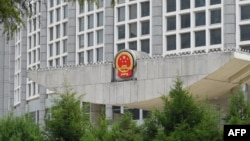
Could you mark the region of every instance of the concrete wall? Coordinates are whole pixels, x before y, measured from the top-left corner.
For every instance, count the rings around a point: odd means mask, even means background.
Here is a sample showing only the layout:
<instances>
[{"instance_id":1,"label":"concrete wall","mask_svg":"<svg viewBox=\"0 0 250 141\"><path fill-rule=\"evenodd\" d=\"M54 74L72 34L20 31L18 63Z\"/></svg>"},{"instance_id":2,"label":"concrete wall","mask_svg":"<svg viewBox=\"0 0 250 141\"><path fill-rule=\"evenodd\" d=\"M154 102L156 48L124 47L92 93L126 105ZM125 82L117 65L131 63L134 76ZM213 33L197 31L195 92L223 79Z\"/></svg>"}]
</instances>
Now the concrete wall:
<instances>
[{"instance_id":1,"label":"concrete wall","mask_svg":"<svg viewBox=\"0 0 250 141\"><path fill-rule=\"evenodd\" d=\"M63 91L62 83L66 80L69 85L79 94L85 95L82 100L93 103L117 105L132 103L150 100L161 96L168 93L171 87L172 87L177 76L180 76L184 83L184 88L202 79L206 76L222 66L232 58L232 52L222 52L224 53L202 54L198 55L180 56L160 58L142 59L138 60L135 70L134 79L130 81L117 82L113 80L113 64L109 63L74 67L70 67L50 70L41 70L29 72L29 77L35 81L53 90L55 87L59 91Z\"/></svg>"}]
</instances>

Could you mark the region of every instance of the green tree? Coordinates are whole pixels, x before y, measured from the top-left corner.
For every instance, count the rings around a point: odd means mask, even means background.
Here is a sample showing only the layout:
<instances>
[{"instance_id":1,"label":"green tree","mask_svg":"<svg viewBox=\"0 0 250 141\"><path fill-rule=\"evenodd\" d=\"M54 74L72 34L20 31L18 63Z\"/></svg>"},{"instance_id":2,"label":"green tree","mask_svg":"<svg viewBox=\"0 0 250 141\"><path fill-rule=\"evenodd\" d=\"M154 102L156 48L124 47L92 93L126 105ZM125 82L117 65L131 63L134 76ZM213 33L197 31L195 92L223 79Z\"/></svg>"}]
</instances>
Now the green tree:
<instances>
[{"instance_id":1,"label":"green tree","mask_svg":"<svg viewBox=\"0 0 250 141\"><path fill-rule=\"evenodd\" d=\"M91 127L92 128L86 129L87 130L81 140L82 141L141 141L142 139L141 133L140 131L140 127L136 125L135 121L132 120L132 114L129 112L125 112L117 122L112 125L108 125L109 121L105 119L105 115L103 113L102 115L99 119L97 125L93 125L93 123Z\"/></svg>"},{"instance_id":2,"label":"green tree","mask_svg":"<svg viewBox=\"0 0 250 141\"><path fill-rule=\"evenodd\" d=\"M46 116L46 131L48 131L48 136L49 140L74 141L79 141L80 139L83 135L85 131L85 129L89 127L89 117L86 113L86 107L84 106L81 107L81 99L80 97L76 97L76 93L69 88L67 86L64 93L57 93L55 94L59 96L56 98L52 99L53 106L50 108L48 113L52 116Z\"/></svg>"},{"instance_id":3,"label":"green tree","mask_svg":"<svg viewBox=\"0 0 250 141\"><path fill-rule=\"evenodd\" d=\"M97 124L96 125L92 124L91 124L90 128L87 128L84 135L82 136L81 141L112 141L112 133L110 129L109 131L109 121L105 119L105 117L104 113L102 113L98 120Z\"/></svg>"},{"instance_id":4,"label":"green tree","mask_svg":"<svg viewBox=\"0 0 250 141\"><path fill-rule=\"evenodd\" d=\"M132 114L130 112L126 111L125 112L121 117L121 119L116 122L118 123L113 124L112 129L112 137L113 141L140 141L142 140L141 129L136 123L132 118Z\"/></svg>"},{"instance_id":5,"label":"green tree","mask_svg":"<svg viewBox=\"0 0 250 141\"><path fill-rule=\"evenodd\" d=\"M250 124L250 103L244 99L244 95L242 90L240 89L239 88L236 92L231 94L229 104L229 109L227 113L226 119L226 123L229 124Z\"/></svg>"},{"instance_id":6,"label":"green tree","mask_svg":"<svg viewBox=\"0 0 250 141\"><path fill-rule=\"evenodd\" d=\"M0 120L0 141L43 141L43 135L44 135L40 129L39 125L36 124L27 117L26 116L22 116L16 117L11 114L7 116Z\"/></svg>"},{"instance_id":7,"label":"green tree","mask_svg":"<svg viewBox=\"0 0 250 141\"><path fill-rule=\"evenodd\" d=\"M17 31L19 27L23 27L25 25L22 17L29 14L29 5L28 7L29 1L27 0L0 0L0 24L2 24L1 30L4 32L2 33L6 35L8 39L12 37L15 32L16 31Z\"/></svg>"},{"instance_id":8,"label":"green tree","mask_svg":"<svg viewBox=\"0 0 250 141\"><path fill-rule=\"evenodd\" d=\"M143 136L145 141L153 141L151 140L158 141L166 140L173 141L197 141L201 140L205 141L209 141L214 140L212 141L222 140L222 136L219 124L219 114L212 106L204 104L195 100L192 96L188 91L183 89L182 82L180 79L177 79L174 88L171 88L169 95L169 97L163 96L162 99L164 103L163 111L156 110L152 111L149 118L145 122L143 130Z\"/></svg>"}]
</instances>

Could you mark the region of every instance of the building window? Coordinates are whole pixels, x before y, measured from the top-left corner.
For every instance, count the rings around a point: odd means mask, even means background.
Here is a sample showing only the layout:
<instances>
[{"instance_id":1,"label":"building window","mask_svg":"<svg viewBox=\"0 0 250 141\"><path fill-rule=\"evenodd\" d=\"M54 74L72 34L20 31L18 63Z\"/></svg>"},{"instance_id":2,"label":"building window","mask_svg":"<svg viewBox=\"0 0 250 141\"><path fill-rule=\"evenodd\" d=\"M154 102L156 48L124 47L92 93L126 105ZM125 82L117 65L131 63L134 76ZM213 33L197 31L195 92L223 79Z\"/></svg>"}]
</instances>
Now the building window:
<instances>
[{"instance_id":1,"label":"building window","mask_svg":"<svg viewBox=\"0 0 250 141\"><path fill-rule=\"evenodd\" d=\"M142 22L141 23L141 35L145 35L150 33L150 25L149 21L144 21Z\"/></svg>"},{"instance_id":2,"label":"building window","mask_svg":"<svg viewBox=\"0 0 250 141\"><path fill-rule=\"evenodd\" d=\"M50 7L53 7L54 5L54 0L50 0Z\"/></svg>"},{"instance_id":3,"label":"building window","mask_svg":"<svg viewBox=\"0 0 250 141\"><path fill-rule=\"evenodd\" d=\"M118 29L118 39L124 39L125 37L125 25L121 25L123 26L119 26Z\"/></svg>"},{"instance_id":4,"label":"building window","mask_svg":"<svg viewBox=\"0 0 250 141\"><path fill-rule=\"evenodd\" d=\"M67 52L67 39L66 39L64 40L63 41L63 53Z\"/></svg>"},{"instance_id":5,"label":"building window","mask_svg":"<svg viewBox=\"0 0 250 141\"><path fill-rule=\"evenodd\" d=\"M195 13L195 25L198 26L205 25L206 23L206 18L204 10L203 12L199 12Z\"/></svg>"},{"instance_id":6,"label":"building window","mask_svg":"<svg viewBox=\"0 0 250 141\"><path fill-rule=\"evenodd\" d=\"M195 46L197 47L201 46L205 46L206 42L206 40L205 31L197 31L199 32L195 32Z\"/></svg>"},{"instance_id":7,"label":"building window","mask_svg":"<svg viewBox=\"0 0 250 141\"><path fill-rule=\"evenodd\" d=\"M119 8L118 9L118 22L126 20L125 19L125 7L124 6Z\"/></svg>"},{"instance_id":8,"label":"building window","mask_svg":"<svg viewBox=\"0 0 250 141\"><path fill-rule=\"evenodd\" d=\"M49 47L49 56L52 57L53 55L53 44L50 44Z\"/></svg>"},{"instance_id":9,"label":"building window","mask_svg":"<svg viewBox=\"0 0 250 141\"><path fill-rule=\"evenodd\" d=\"M103 48L97 48L97 61L103 61Z\"/></svg>"},{"instance_id":10,"label":"building window","mask_svg":"<svg viewBox=\"0 0 250 141\"><path fill-rule=\"evenodd\" d=\"M38 48L37 51L38 61L40 61L40 48Z\"/></svg>"},{"instance_id":11,"label":"building window","mask_svg":"<svg viewBox=\"0 0 250 141\"><path fill-rule=\"evenodd\" d=\"M168 36L167 37L167 51L176 50L176 35L170 35Z\"/></svg>"},{"instance_id":12,"label":"building window","mask_svg":"<svg viewBox=\"0 0 250 141\"><path fill-rule=\"evenodd\" d=\"M242 49L250 51L250 45L246 45L244 46L240 46L241 48Z\"/></svg>"},{"instance_id":13,"label":"building window","mask_svg":"<svg viewBox=\"0 0 250 141\"><path fill-rule=\"evenodd\" d=\"M29 20L29 32L32 32L32 22L33 21Z\"/></svg>"},{"instance_id":14,"label":"building window","mask_svg":"<svg viewBox=\"0 0 250 141\"><path fill-rule=\"evenodd\" d=\"M220 23L221 21L221 10L219 9L215 9L217 10L211 10L211 19L210 17L211 21L211 24Z\"/></svg>"},{"instance_id":15,"label":"building window","mask_svg":"<svg viewBox=\"0 0 250 141\"><path fill-rule=\"evenodd\" d=\"M183 14L185 15L181 15L181 28L185 28L190 27L190 14Z\"/></svg>"},{"instance_id":16,"label":"building window","mask_svg":"<svg viewBox=\"0 0 250 141\"><path fill-rule=\"evenodd\" d=\"M33 45L35 48L36 44L36 34L34 34L33 37Z\"/></svg>"},{"instance_id":17,"label":"building window","mask_svg":"<svg viewBox=\"0 0 250 141\"><path fill-rule=\"evenodd\" d=\"M78 58L79 56L78 63L80 64L84 64L84 52L80 52L79 54L78 52Z\"/></svg>"},{"instance_id":18,"label":"building window","mask_svg":"<svg viewBox=\"0 0 250 141\"><path fill-rule=\"evenodd\" d=\"M98 30L97 33L97 44L99 44L103 43L103 30Z\"/></svg>"},{"instance_id":19,"label":"building window","mask_svg":"<svg viewBox=\"0 0 250 141\"><path fill-rule=\"evenodd\" d=\"M61 2L61 0L57 0L57 4L58 6Z\"/></svg>"},{"instance_id":20,"label":"building window","mask_svg":"<svg viewBox=\"0 0 250 141\"><path fill-rule=\"evenodd\" d=\"M28 84L28 94L30 98L31 96L31 84Z\"/></svg>"},{"instance_id":21,"label":"building window","mask_svg":"<svg viewBox=\"0 0 250 141\"><path fill-rule=\"evenodd\" d=\"M53 60L50 60L49 62L49 66L52 67L53 65Z\"/></svg>"},{"instance_id":22,"label":"building window","mask_svg":"<svg viewBox=\"0 0 250 141\"><path fill-rule=\"evenodd\" d=\"M82 34L83 35L79 35L79 48L83 48L84 46L84 35Z\"/></svg>"},{"instance_id":23,"label":"building window","mask_svg":"<svg viewBox=\"0 0 250 141\"><path fill-rule=\"evenodd\" d=\"M89 32L91 33L88 33L88 46L93 46L93 40L94 36L93 38L93 32Z\"/></svg>"},{"instance_id":24,"label":"building window","mask_svg":"<svg viewBox=\"0 0 250 141\"><path fill-rule=\"evenodd\" d=\"M63 6L63 17L65 20L68 16L68 5L64 5L66 6Z\"/></svg>"},{"instance_id":25,"label":"building window","mask_svg":"<svg viewBox=\"0 0 250 141\"><path fill-rule=\"evenodd\" d=\"M190 7L190 0L181 0L181 7L180 5L181 9L189 9Z\"/></svg>"},{"instance_id":26,"label":"building window","mask_svg":"<svg viewBox=\"0 0 250 141\"><path fill-rule=\"evenodd\" d=\"M33 19L33 26L35 32L36 30L36 19Z\"/></svg>"},{"instance_id":27,"label":"building window","mask_svg":"<svg viewBox=\"0 0 250 141\"><path fill-rule=\"evenodd\" d=\"M37 62L36 61L36 50L34 50L33 53L33 63Z\"/></svg>"},{"instance_id":28,"label":"building window","mask_svg":"<svg viewBox=\"0 0 250 141\"><path fill-rule=\"evenodd\" d=\"M122 44L118 44L117 47L117 51L119 51L123 49L125 49L125 44L123 42Z\"/></svg>"},{"instance_id":29,"label":"building window","mask_svg":"<svg viewBox=\"0 0 250 141\"><path fill-rule=\"evenodd\" d=\"M87 56L88 54L87 58L88 56L88 63L93 63L93 50L89 50L88 52L87 50Z\"/></svg>"},{"instance_id":30,"label":"building window","mask_svg":"<svg viewBox=\"0 0 250 141\"><path fill-rule=\"evenodd\" d=\"M64 56L62 59L63 63L62 61L63 65L65 65L67 64L67 56Z\"/></svg>"},{"instance_id":31,"label":"building window","mask_svg":"<svg viewBox=\"0 0 250 141\"><path fill-rule=\"evenodd\" d=\"M48 12L50 13L50 23L53 23L53 11Z\"/></svg>"},{"instance_id":32,"label":"building window","mask_svg":"<svg viewBox=\"0 0 250 141\"><path fill-rule=\"evenodd\" d=\"M149 16L150 12L149 2L145 2L141 3L141 17Z\"/></svg>"},{"instance_id":33,"label":"building window","mask_svg":"<svg viewBox=\"0 0 250 141\"><path fill-rule=\"evenodd\" d=\"M133 120L139 120L140 114L140 109L128 109L128 110L132 115Z\"/></svg>"},{"instance_id":34,"label":"building window","mask_svg":"<svg viewBox=\"0 0 250 141\"><path fill-rule=\"evenodd\" d=\"M88 11L92 11L94 8L94 4L92 3L88 3Z\"/></svg>"},{"instance_id":35,"label":"building window","mask_svg":"<svg viewBox=\"0 0 250 141\"><path fill-rule=\"evenodd\" d=\"M82 18L79 18L79 31L84 31L84 17L80 17Z\"/></svg>"},{"instance_id":36,"label":"building window","mask_svg":"<svg viewBox=\"0 0 250 141\"><path fill-rule=\"evenodd\" d=\"M241 26L240 27L240 37L241 41L243 41L250 40L250 25L243 25Z\"/></svg>"},{"instance_id":37,"label":"building window","mask_svg":"<svg viewBox=\"0 0 250 141\"><path fill-rule=\"evenodd\" d=\"M50 41L53 40L53 27L51 27L50 29L49 27L50 35Z\"/></svg>"},{"instance_id":38,"label":"building window","mask_svg":"<svg viewBox=\"0 0 250 141\"><path fill-rule=\"evenodd\" d=\"M137 5L135 4L131 5L129 7L129 19L133 19L137 18Z\"/></svg>"},{"instance_id":39,"label":"building window","mask_svg":"<svg viewBox=\"0 0 250 141\"><path fill-rule=\"evenodd\" d=\"M60 42L56 42L56 55L59 55L60 53Z\"/></svg>"},{"instance_id":40,"label":"building window","mask_svg":"<svg viewBox=\"0 0 250 141\"><path fill-rule=\"evenodd\" d=\"M88 29L89 29L93 28L94 22L93 24L94 20L93 22L94 18L93 19L94 15L92 14L93 15L89 15L88 18Z\"/></svg>"},{"instance_id":41,"label":"building window","mask_svg":"<svg viewBox=\"0 0 250 141\"><path fill-rule=\"evenodd\" d=\"M241 6L241 20L250 19L250 14L249 9L250 11L250 5L243 5L245 6Z\"/></svg>"},{"instance_id":42,"label":"building window","mask_svg":"<svg viewBox=\"0 0 250 141\"><path fill-rule=\"evenodd\" d=\"M54 61L56 62L56 66L59 66L60 64L60 58L58 58Z\"/></svg>"},{"instance_id":43,"label":"building window","mask_svg":"<svg viewBox=\"0 0 250 141\"><path fill-rule=\"evenodd\" d=\"M130 32L129 36L130 38L137 37L137 23L133 23L129 24L129 34Z\"/></svg>"},{"instance_id":44,"label":"building window","mask_svg":"<svg viewBox=\"0 0 250 141\"><path fill-rule=\"evenodd\" d=\"M33 97L36 93L36 87L35 82L32 83L33 87Z\"/></svg>"},{"instance_id":45,"label":"building window","mask_svg":"<svg viewBox=\"0 0 250 141\"><path fill-rule=\"evenodd\" d=\"M167 17L167 28L168 32L170 30L175 30L176 28L176 17L174 16L170 17Z\"/></svg>"},{"instance_id":46,"label":"building window","mask_svg":"<svg viewBox=\"0 0 250 141\"><path fill-rule=\"evenodd\" d=\"M212 45L216 44L220 44L221 42L221 29L211 29L210 32L210 44Z\"/></svg>"},{"instance_id":47,"label":"building window","mask_svg":"<svg viewBox=\"0 0 250 141\"><path fill-rule=\"evenodd\" d=\"M37 34L38 38L37 36L38 41L38 45L40 45L40 32L37 33L38 35Z\"/></svg>"},{"instance_id":48,"label":"building window","mask_svg":"<svg viewBox=\"0 0 250 141\"><path fill-rule=\"evenodd\" d=\"M29 57L29 64L31 64L31 53L30 51L28 55Z\"/></svg>"},{"instance_id":49,"label":"building window","mask_svg":"<svg viewBox=\"0 0 250 141\"><path fill-rule=\"evenodd\" d=\"M205 1L207 0L195 0L195 7L200 7L205 6Z\"/></svg>"},{"instance_id":50,"label":"building window","mask_svg":"<svg viewBox=\"0 0 250 141\"><path fill-rule=\"evenodd\" d=\"M145 39L147 40L141 40L141 51L148 53L150 52L150 43L149 39Z\"/></svg>"},{"instance_id":51,"label":"building window","mask_svg":"<svg viewBox=\"0 0 250 141\"><path fill-rule=\"evenodd\" d=\"M137 50L137 42L135 41L131 42L129 42L129 49L133 50Z\"/></svg>"},{"instance_id":52,"label":"building window","mask_svg":"<svg viewBox=\"0 0 250 141\"><path fill-rule=\"evenodd\" d=\"M98 8L102 8L103 6L103 0L98 0Z\"/></svg>"},{"instance_id":53,"label":"building window","mask_svg":"<svg viewBox=\"0 0 250 141\"><path fill-rule=\"evenodd\" d=\"M190 48L190 33L183 33L185 34L181 34L181 49Z\"/></svg>"},{"instance_id":54,"label":"building window","mask_svg":"<svg viewBox=\"0 0 250 141\"><path fill-rule=\"evenodd\" d=\"M167 7L166 5L167 9L167 13L168 12L176 11L176 0L167 0Z\"/></svg>"},{"instance_id":55,"label":"building window","mask_svg":"<svg viewBox=\"0 0 250 141\"><path fill-rule=\"evenodd\" d=\"M66 22L64 23L63 24L63 36L67 36L67 22Z\"/></svg>"},{"instance_id":56,"label":"building window","mask_svg":"<svg viewBox=\"0 0 250 141\"><path fill-rule=\"evenodd\" d=\"M97 27L102 26L103 26L103 12L99 12L101 13L97 13Z\"/></svg>"},{"instance_id":57,"label":"building window","mask_svg":"<svg viewBox=\"0 0 250 141\"><path fill-rule=\"evenodd\" d=\"M60 19L60 8L57 8L56 11L56 21L59 21Z\"/></svg>"},{"instance_id":58,"label":"building window","mask_svg":"<svg viewBox=\"0 0 250 141\"><path fill-rule=\"evenodd\" d=\"M221 0L210 0L210 5L219 4L221 3Z\"/></svg>"},{"instance_id":59,"label":"building window","mask_svg":"<svg viewBox=\"0 0 250 141\"><path fill-rule=\"evenodd\" d=\"M84 2L80 3L79 4L79 13L84 13Z\"/></svg>"},{"instance_id":60,"label":"building window","mask_svg":"<svg viewBox=\"0 0 250 141\"><path fill-rule=\"evenodd\" d=\"M33 48L32 47L32 41L30 36L29 38L29 49Z\"/></svg>"},{"instance_id":61,"label":"building window","mask_svg":"<svg viewBox=\"0 0 250 141\"><path fill-rule=\"evenodd\" d=\"M59 38L60 36L60 24L58 25L56 25L56 38Z\"/></svg>"}]
</instances>

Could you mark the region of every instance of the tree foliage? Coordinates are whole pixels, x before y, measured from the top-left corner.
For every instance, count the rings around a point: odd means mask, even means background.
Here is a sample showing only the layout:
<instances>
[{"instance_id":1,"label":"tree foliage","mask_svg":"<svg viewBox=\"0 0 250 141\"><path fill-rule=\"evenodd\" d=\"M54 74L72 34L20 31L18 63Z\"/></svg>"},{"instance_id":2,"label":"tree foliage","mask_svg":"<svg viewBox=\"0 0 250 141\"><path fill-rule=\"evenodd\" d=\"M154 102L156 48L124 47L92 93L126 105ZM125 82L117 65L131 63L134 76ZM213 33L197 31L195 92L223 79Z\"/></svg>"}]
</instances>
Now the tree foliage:
<instances>
[{"instance_id":1,"label":"tree foliage","mask_svg":"<svg viewBox=\"0 0 250 141\"><path fill-rule=\"evenodd\" d=\"M4 35L5 33L8 39L12 37L15 32L16 31L17 31L19 27L23 27L25 25L23 19L24 16L29 14L29 0L0 0L0 24L2 24L2 30Z\"/></svg>"},{"instance_id":2,"label":"tree foliage","mask_svg":"<svg viewBox=\"0 0 250 141\"><path fill-rule=\"evenodd\" d=\"M142 139L141 134L140 130L141 131L140 127L134 122L132 118L132 114L130 112L126 111L122 116L120 120L112 126L112 133L113 141L141 141Z\"/></svg>"},{"instance_id":3,"label":"tree foliage","mask_svg":"<svg viewBox=\"0 0 250 141\"><path fill-rule=\"evenodd\" d=\"M50 115L51 113L51 117L47 116L46 121L46 129L48 132L48 137L50 140L73 141L77 141L81 138L85 131L85 129L89 127L89 117L86 113L86 109L84 106L80 107L81 103L79 96L77 99L76 95L77 94L70 89L70 88L66 88L65 92L56 94L60 97L52 100L53 104L53 105L49 110Z\"/></svg>"},{"instance_id":4,"label":"tree foliage","mask_svg":"<svg viewBox=\"0 0 250 141\"><path fill-rule=\"evenodd\" d=\"M214 140L212 141L222 140L221 132L219 125L219 115L212 106L206 105L194 100L194 99L189 92L183 89L181 80L177 78L174 88L172 88L169 94L169 97L164 96L162 99L164 103L164 107L162 111L156 110L152 111L149 118L145 122L143 130L144 141L153 141L151 140L158 141L164 140L175 141L183 141L181 140L190 141L197 141L201 140L205 141L209 141Z\"/></svg>"},{"instance_id":5,"label":"tree foliage","mask_svg":"<svg viewBox=\"0 0 250 141\"><path fill-rule=\"evenodd\" d=\"M226 121L229 124L250 124L250 103L244 99L244 95L242 90L240 89L239 88L236 92L231 94L229 104L229 109L227 114Z\"/></svg>"},{"instance_id":6,"label":"tree foliage","mask_svg":"<svg viewBox=\"0 0 250 141\"><path fill-rule=\"evenodd\" d=\"M82 136L81 141L91 141L89 140L94 141L112 141L112 133L109 129L109 127L108 120L105 119L105 115L103 114L102 113L98 120L97 125L95 125L91 124L90 128L86 129L85 134Z\"/></svg>"},{"instance_id":7,"label":"tree foliage","mask_svg":"<svg viewBox=\"0 0 250 141\"><path fill-rule=\"evenodd\" d=\"M16 117L11 114L0 120L0 141L43 141L43 134L41 130L40 129L39 125L36 124L27 117L26 116L22 116Z\"/></svg>"},{"instance_id":8,"label":"tree foliage","mask_svg":"<svg viewBox=\"0 0 250 141\"><path fill-rule=\"evenodd\" d=\"M132 115L131 113L126 111L117 122L112 125L110 125L108 124L108 120L105 119L105 115L103 113L102 115L98 121L98 124L96 125L92 125L92 127L87 130L81 140L82 141L127 141L141 141L142 139L141 133L140 131L140 127L136 125L135 121L132 120Z\"/></svg>"}]
</instances>

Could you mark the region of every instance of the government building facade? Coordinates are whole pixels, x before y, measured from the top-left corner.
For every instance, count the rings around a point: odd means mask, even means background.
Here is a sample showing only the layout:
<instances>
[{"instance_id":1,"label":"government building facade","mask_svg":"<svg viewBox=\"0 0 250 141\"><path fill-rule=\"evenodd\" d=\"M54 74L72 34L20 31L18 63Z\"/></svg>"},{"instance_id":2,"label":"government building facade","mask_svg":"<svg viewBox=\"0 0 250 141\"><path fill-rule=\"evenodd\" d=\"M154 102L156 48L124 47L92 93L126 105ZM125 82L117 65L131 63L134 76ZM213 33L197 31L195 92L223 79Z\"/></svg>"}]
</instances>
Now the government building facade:
<instances>
[{"instance_id":1,"label":"government building facade","mask_svg":"<svg viewBox=\"0 0 250 141\"><path fill-rule=\"evenodd\" d=\"M82 95L82 103L90 103L89 110L93 123L104 108L107 119L116 120L127 109L131 111L135 120L141 122L151 108L162 108L161 95L167 95L178 76L183 82L185 89L189 90L197 99L206 100L217 105L222 113L227 107L229 94L239 87L244 93L246 100L250 100L250 0L120 0L113 7L110 0L100 0L95 4L86 2L82 4L69 2L65 0L30 0L30 6L33 14L25 19L26 27L20 29L9 42L3 34L0 38L0 118L12 111L17 115L30 113L36 123L44 124L44 116L51 104L51 99L56 91L63 92L64 88L63 84L67 83L77 94Z\"/></svg>"}]
</instances>

